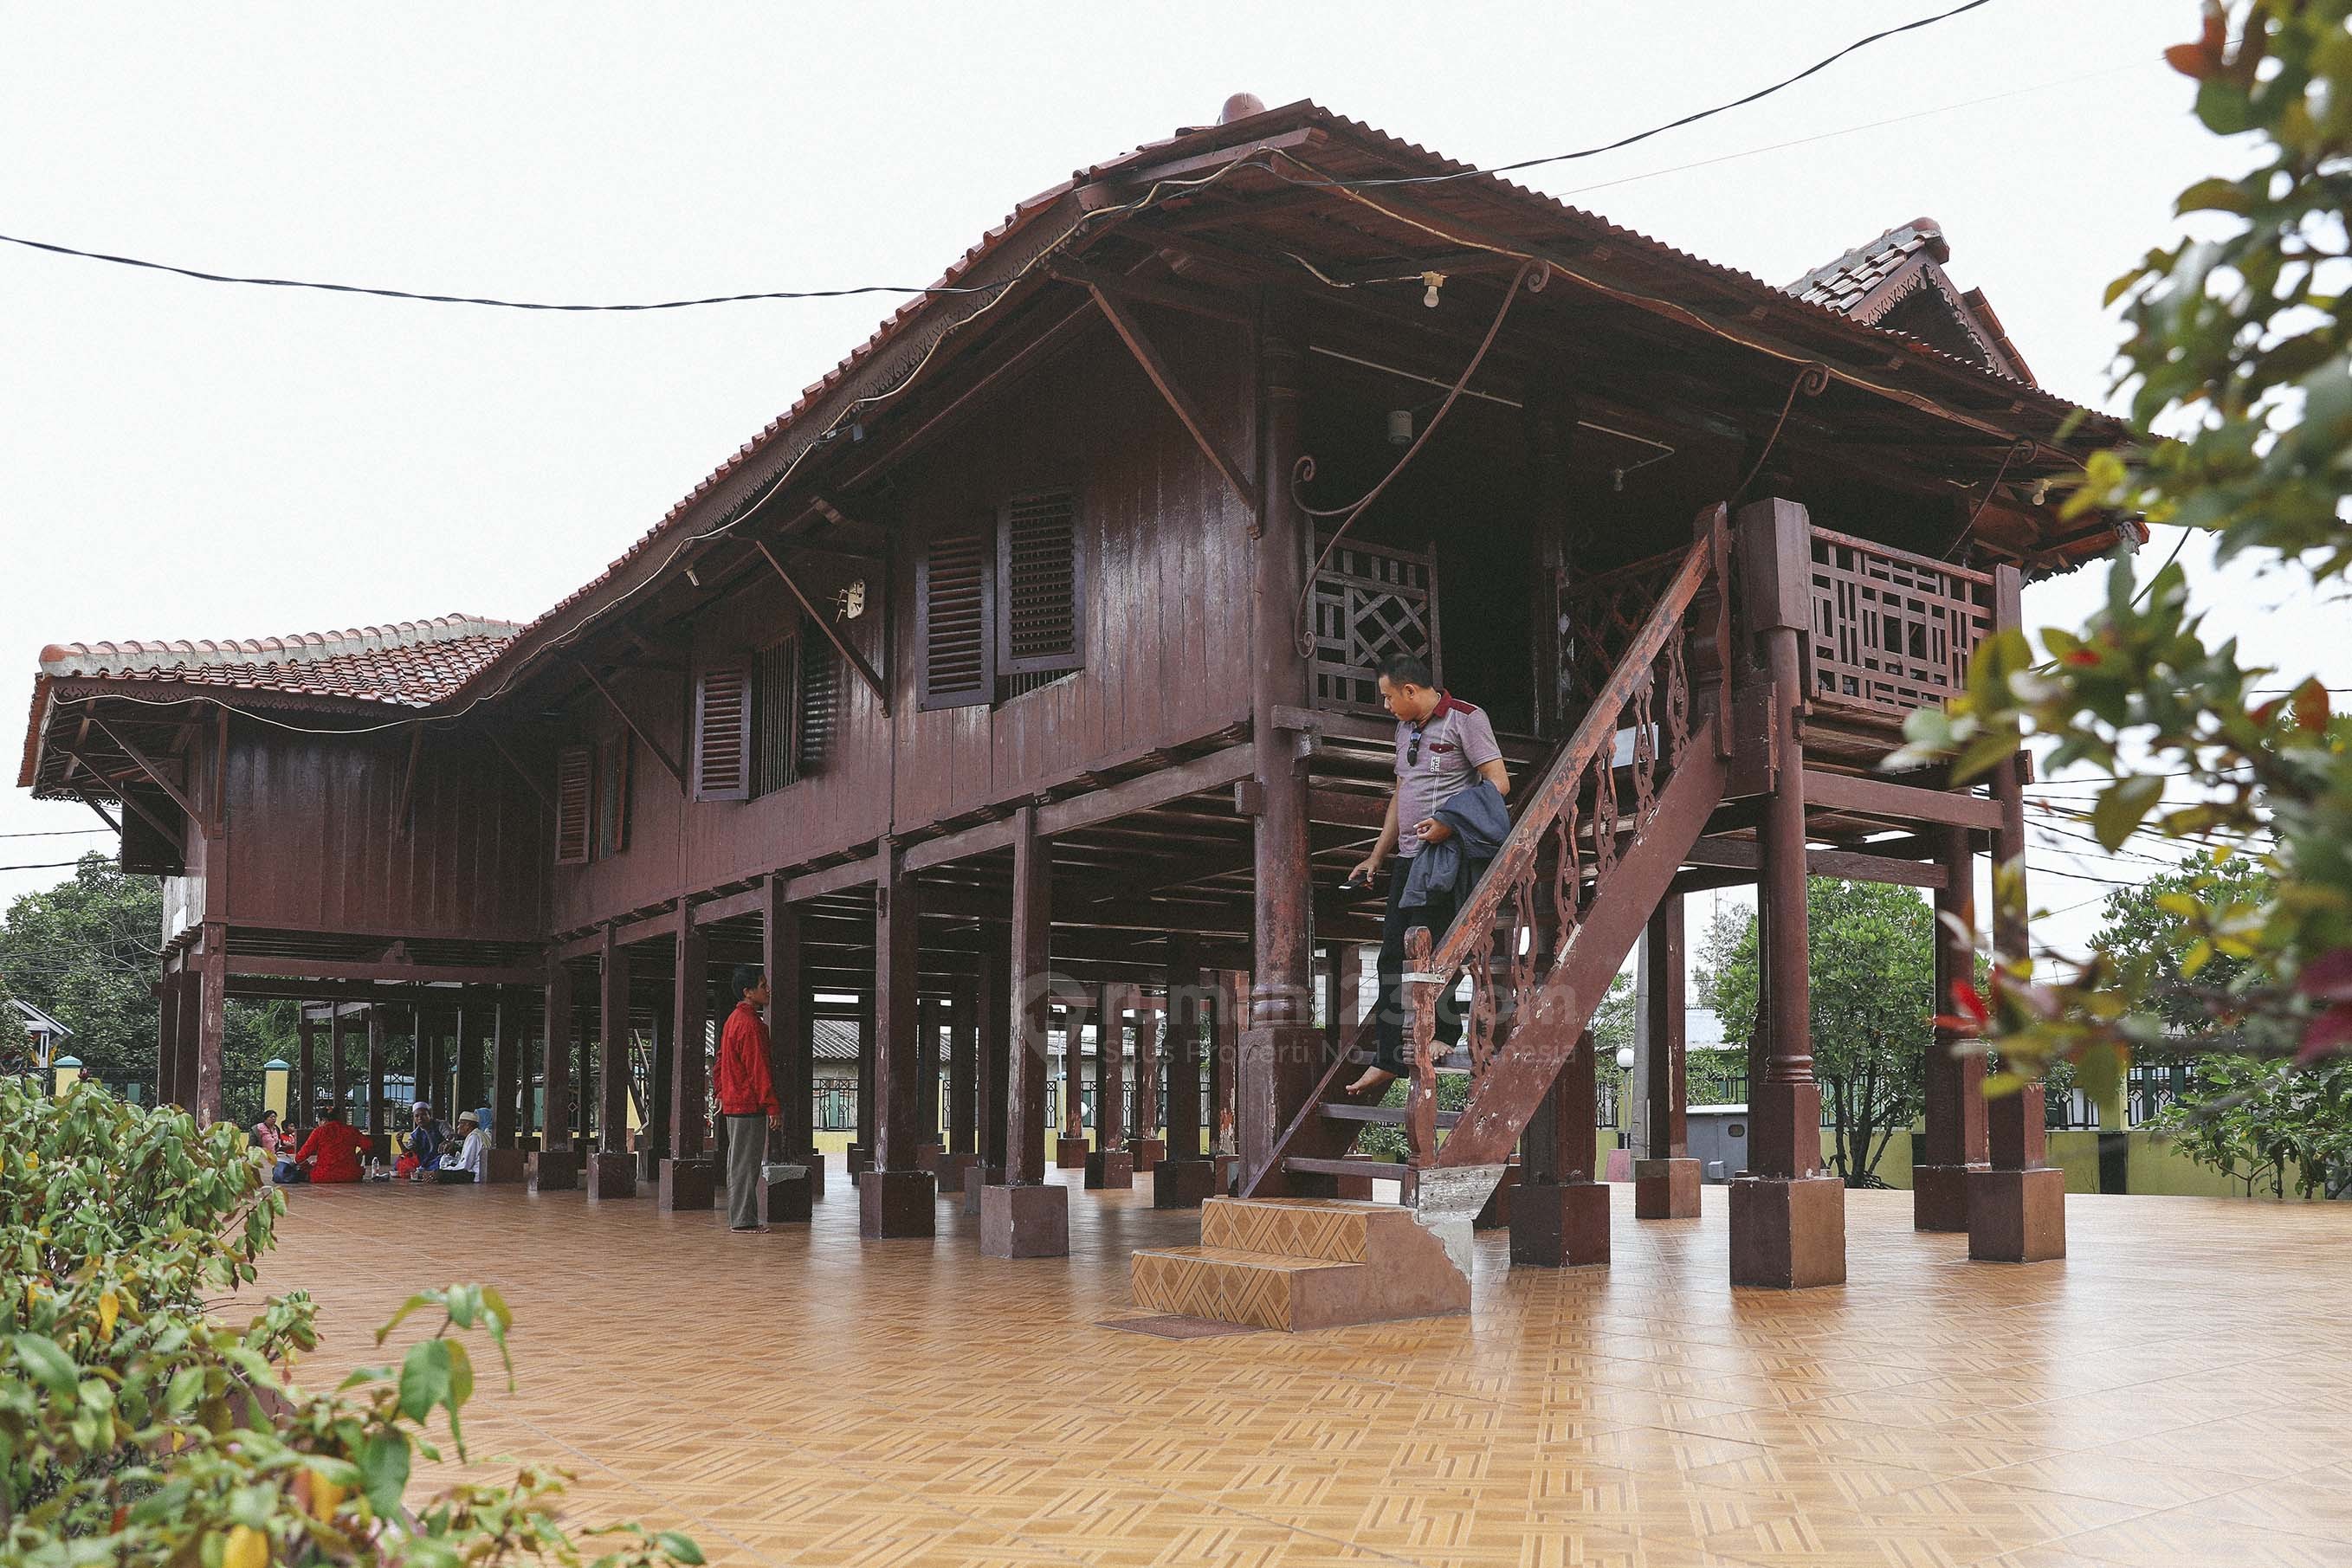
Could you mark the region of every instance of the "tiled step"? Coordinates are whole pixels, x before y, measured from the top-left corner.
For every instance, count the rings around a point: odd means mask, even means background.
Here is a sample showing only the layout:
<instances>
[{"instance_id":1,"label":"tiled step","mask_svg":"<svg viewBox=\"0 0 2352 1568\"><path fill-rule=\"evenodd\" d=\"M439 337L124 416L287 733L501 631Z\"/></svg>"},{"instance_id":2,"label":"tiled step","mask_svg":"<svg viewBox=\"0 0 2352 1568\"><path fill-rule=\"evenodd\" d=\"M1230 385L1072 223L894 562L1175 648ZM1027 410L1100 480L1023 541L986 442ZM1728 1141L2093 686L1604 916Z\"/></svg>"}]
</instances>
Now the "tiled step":
<instances>
[{"instance_id":1,"label":"tiled step","mask_svg":"<svg viewBox=\"0 0 2352 1568\"><path fill-rule=\"evenodd\" d=\"M1418 1225L1411 1212L1395 1206L1335 1199L1293 1198L1246 1199L1212 1198L1203 1206L1202 1245L1144 1249L1134 1254L1130 1281L1137 1307L1265 1328L1297 1331L1466 1312L1470 1282L1448 1258L1440 1240Z\"/></svg>"}]
</instances>

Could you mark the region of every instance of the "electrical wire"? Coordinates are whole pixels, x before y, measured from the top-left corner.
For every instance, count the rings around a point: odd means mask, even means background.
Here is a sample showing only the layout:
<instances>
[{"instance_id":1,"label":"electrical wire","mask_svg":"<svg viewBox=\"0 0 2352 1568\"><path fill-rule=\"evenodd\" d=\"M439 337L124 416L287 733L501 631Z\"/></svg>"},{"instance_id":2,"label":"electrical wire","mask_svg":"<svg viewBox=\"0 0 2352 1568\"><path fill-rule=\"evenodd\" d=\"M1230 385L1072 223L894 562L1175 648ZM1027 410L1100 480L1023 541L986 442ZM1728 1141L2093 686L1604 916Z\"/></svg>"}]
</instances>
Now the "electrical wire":
<instances>
[{"instance_id":1,"label":"electrical wire","mask_svg":"<svg viewBox=\"0 0 2352 1568\"><path fill-rule=\"evenodd\" d=\"M15 839L58 836L77 836L113 832L112 829L101 827L81 829L0 832L0 839Z\"/></svg>"},{"instance_id":2,"label":"electrical wire","mask_svg":"<svg viewBox=\"0 0 2352 1568\"><path fill-rule=\"evenodd\" d=\"M11 872L75 867L84 863L81 860L58 862L40 862L7 865L0 865L0 872ZM110 868L118 864L114 860L108 860L103 862Z\"/></svg>"}]
</instances>

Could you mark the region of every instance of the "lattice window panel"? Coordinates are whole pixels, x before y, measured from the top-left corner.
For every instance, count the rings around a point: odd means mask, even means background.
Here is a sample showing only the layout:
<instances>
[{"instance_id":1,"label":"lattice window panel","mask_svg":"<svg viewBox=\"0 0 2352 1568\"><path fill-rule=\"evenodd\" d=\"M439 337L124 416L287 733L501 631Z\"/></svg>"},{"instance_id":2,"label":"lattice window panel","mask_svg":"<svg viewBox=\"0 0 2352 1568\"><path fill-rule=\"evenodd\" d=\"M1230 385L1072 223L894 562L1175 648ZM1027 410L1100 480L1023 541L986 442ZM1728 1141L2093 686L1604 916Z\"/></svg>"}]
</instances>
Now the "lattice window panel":
<instances>
[{"instance_id":1,"label":"lattice window panel","mask_svg":"<svg viewBox=\"0 0 2352 1568\"><path fill-rule=\"evenodd\" d=\"M1439 685L1443 684L1435 551L1412 552L1343 539L1316 575L1314 599L1315 653L1312 665L1316 705L1326 710L1384 716L1377 687L1379 664L1397 653L1410 653L1426 659Z\"/></svg>"},{"instance_id":2,"label":"lattice window panel","mask_svg":"<svg viewBox=\"0 0 2352 1568\"><path fill-rule=\"evenodd\" d=\"M1965 686L1969 656L1991 630L1994 615L1992 578L1986 574L1817 528L1811 538L1811 592L1813 625L1806 645L1810 688L1815 702L1898 718L1915 709L1935 705Z\"/></svg>"}]
</instances>

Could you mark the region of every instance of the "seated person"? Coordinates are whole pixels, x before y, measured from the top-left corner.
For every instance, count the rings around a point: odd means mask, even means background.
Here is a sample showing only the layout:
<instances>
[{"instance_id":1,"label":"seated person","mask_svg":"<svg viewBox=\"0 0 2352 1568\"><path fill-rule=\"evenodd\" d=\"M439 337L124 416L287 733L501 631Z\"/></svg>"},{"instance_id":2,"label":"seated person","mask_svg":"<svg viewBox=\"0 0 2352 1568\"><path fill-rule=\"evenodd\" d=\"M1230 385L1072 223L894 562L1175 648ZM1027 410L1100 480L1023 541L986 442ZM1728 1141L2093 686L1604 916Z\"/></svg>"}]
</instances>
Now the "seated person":
<instances>
[{"instance_id":1,"label":"seated person","mask_svg":"<svg viewBox=\"0 0 2352 1568\"><path fill-rule=\"evenodd\" d=\"M458 1145L443 1155L433 1176L436 1182L445 1184L478 1184L487 1181L488 1139L481 1130L475 1113L468 1111L458 1115L456 1130Z\"/></svg>"},{"instance_id":2,"label":"seated person","mask_svg":"<svg viewBox=\"0 0 2352 1568\"><path fill-rule=\"evenodd\" d=\"M356 1183L362 1179L362 1156L371 1146L369 1138L342 1119L338 1105L324 1102L318 1107L318 1122L293 1160L298 1171L307 1171L306 1179L316 1184Z\"/></svg>"},{"instance_id":3,"label":"seated person","mask_svg":"<svg viewBox=\"0 0 2352 1568\"><path fill-rule=\"evenodd\" d=\"M413 1107L414 1124L402 1139L403 1152L394 1166L394 1174L416 1181L425 1180L425 1173L436 1168L446 1141L446 1136L429 1103L418 1101Z\"/></svg>"},{"instance_id":4,"label":"seated person","mask_svg":"<svg viewBox=\"0 0 2352 1568\"><path fill-rule=\"evenodd\" d=\"M279 1125L279 1113L268 1108L248 1131L253 1145L265 1154L272 1166L272 1180L287 1181L291 1164L290 1135Z\"/></svg>"}]
</instances>

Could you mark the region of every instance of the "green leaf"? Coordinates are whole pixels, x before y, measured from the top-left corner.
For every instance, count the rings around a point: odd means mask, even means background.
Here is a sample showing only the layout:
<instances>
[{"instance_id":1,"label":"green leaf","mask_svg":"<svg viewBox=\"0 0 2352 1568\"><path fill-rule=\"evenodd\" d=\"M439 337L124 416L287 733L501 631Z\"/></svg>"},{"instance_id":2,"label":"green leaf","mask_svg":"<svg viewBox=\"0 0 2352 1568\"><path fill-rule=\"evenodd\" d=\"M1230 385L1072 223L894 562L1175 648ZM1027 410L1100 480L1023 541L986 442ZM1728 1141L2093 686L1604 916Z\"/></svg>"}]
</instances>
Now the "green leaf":
<instances>
[{"instance_id":1,"label":"green leaf","mask_svg":"<svg viewBox=\"0 0 2352 1568\"><path fill-rule=\"evenodd\" d=\"M411 1347L404 1357L398 1385L398 1408L403 1416L422 1425L435 1406L446 1401L451 1391L449 1342L436 1339L421 1342Z\"/></svg>"},{"instance_id":2,"label":"green leaf","mask_svg":"<svg viewBox=\"0 0 2352 1568\"><path fill-rule=\"evenodd\" d=\"M362 1489L379 1518L395 1518L410 1474L411 1454L407 1435L393 1427L383 1426L371 1434L362 1448L359 1461Z\"/></svg>"},{"instance_id":3,"label":"green leaf","mask_svg":"<svg viewBox=\"0 0 2352 1568\"><path fill-rule=\"evenodd\" d=\"M2218 176L2198 181L2183 192L2176 201L2176 213L2181 214L2202 210L2218 210L2243 214L2251 209L2251 197L2234 182Z\"/></svg>"},{"instance_id":4,"label":"green leaf","mask_svg":"<svg viewBox=\"0 0 2352 1568\"><path fill-rule=\"evenodd\" d=\"M2112 852L2120 848L2137 830L2164 793L2164 780L2158 776L2134 776L2116 782L2101 795L2091 813L2094 831L2103 847Z\"/></svg>"},{"instance_id":5,"label":"green leaf","mask_svg":"<svg viewBox=\"0 0 2352 1568\"><path fill-rule=\"evenodd\" d=\"M56 1343L43 1335L19 1333L13 1340L17 1361L32 1377L56 1397L69 1400L75 1396L78 1379L76 1364Z\"/></svg>"},{"instance_id":6,"label":"green leaf","mask_svg":"<svg viewBox=\"0 0 2352 1568\"><path fill-rule=\"evenodd\" d=\"M698 1546L692 1538L679 1531L658 1531L654 1538L655 1542L673 1561L688 1565L698 1565L704 1563L705 1558Z\"/></svg>"}]
</instances>

